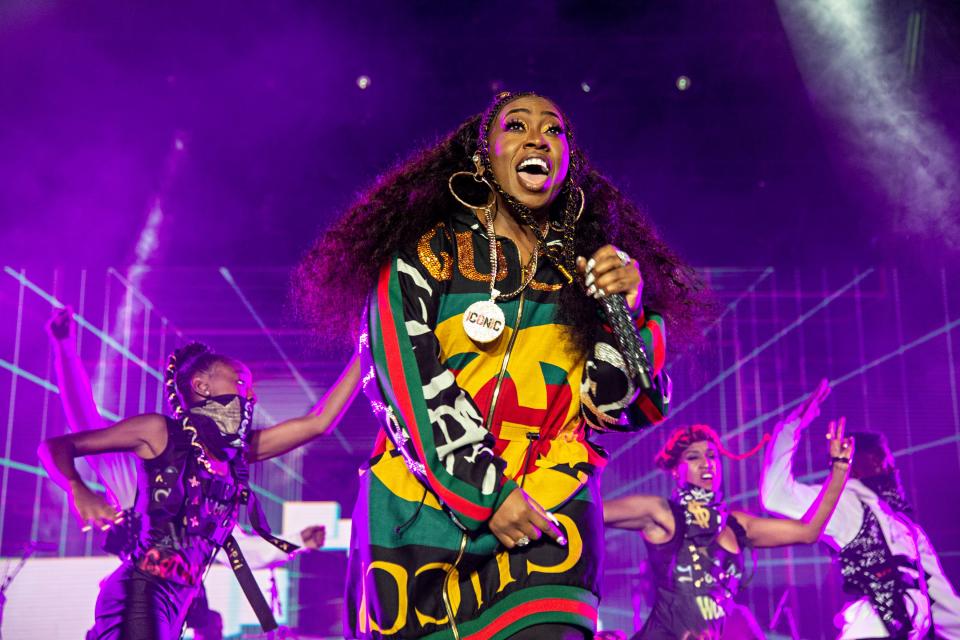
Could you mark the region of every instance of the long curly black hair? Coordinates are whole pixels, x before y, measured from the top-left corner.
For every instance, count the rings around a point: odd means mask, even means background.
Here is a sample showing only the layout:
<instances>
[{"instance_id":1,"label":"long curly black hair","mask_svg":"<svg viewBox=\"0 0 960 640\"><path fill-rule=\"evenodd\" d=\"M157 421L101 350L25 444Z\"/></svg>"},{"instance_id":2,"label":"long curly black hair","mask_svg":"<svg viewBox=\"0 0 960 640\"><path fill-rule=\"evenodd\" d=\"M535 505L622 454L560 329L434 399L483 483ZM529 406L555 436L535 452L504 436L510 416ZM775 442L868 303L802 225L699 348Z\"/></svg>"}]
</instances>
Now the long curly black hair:
<instances>
[{"instance_id":1,"label":"long curly black hair","mask_svg":"<svg viewBox=\"0 0 960 640\"><path fill-rule=\"evenodd\" d=\"M354 340L368 293L374 288L380 268L400 249L411 250L422 234L462 206L448 193L448 179L455 171L475 172L472 156L479 153L489 170L484 146L491 122L505 104L525 94L499 94L487 110L466 120L453 132L432 145L419 150L381 176L315 243L295 270L291 281L294 310L324 344ZM637 260L644 280L643 305L663 315L670 335L671 350L684 350L698 343L710 305L702 283L695 273L659 236L649 218L605 177L591 167L580 149L574 144L569 120L563 118L571 149L571 169L560 195L549 212L551 221L562 228L571 223L572 244L550 258L570 271L573 256L589 256L604 244L614 244ZM562 288L557 321L569 326L573 347L585 353L593 344L600 319L595 301L579 285ZM485 185L466 179L457 182L458 194L468 202L483 203L489 196ZM505 197L509 210L522 221L530 214L513 199ZM578 187L583 190L585 205L579 220L573 220L579 207ZM487 180L493 180L493 171L486 171ZM507 195L493 182L501 196Z\"/></svg>"}]
</instances>

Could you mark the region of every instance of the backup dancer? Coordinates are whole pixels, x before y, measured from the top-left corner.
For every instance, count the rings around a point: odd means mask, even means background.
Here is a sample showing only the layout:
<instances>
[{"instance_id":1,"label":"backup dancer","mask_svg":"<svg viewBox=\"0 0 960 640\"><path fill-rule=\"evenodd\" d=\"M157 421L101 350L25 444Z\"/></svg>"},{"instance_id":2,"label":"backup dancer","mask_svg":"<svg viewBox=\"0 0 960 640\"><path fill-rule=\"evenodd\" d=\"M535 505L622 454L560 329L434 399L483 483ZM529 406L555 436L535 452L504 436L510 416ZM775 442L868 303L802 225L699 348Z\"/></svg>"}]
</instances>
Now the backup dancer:
<instances>
[{"instance_id":1,"label":"backup dancer","mask_svg":"<svg viewBox=\"0 0 960 640\"><path fill-rule=\"evenodd\" d=\"M54 357L56 381L69 429L75 431L103 428L110 424L99 413L94 398L90 377L84 368L77 349L76 326L70 306L55 310L45 327ZM110 452L85 458L106 489L108 502L122 511L117 524L110 525L103 542L103 550L126 560L136 549L141 530L141 513L136 509L137 475L136 455ZM246 560L253 570L281 565L292 557L258 535L244 533L242 529L236 529L234 534ZM209 607L204 589L201 585L185 617L186 626L193 629L196 637L213 638L222 637L222 618ZM298 531L284 531L280 536L285 539L299 538L302 552L323 547L326 531L322 525L313 525ZM353 358L339 383L355 387L359 363ZM215 561L229 565L229 559L218 553ZM89 636L95 637L92 629Z\"/></svg>"},{"instance_id":2,"label":"backup dancer","mask_svg":"<svg viewBox=\"0 0 960 640\"><path fill-rule=\"evenodd\" d=\"M41 444L38 455L51 478L68 493L71 505L85 527L109 528L124 516L102 496L94 493L82 480L74 464L77 457L108 452L132 452L138 459L138 488L135 508L141 519L140 535L118 569L102 583L91 637L104 640L166 640L180 637L184 618L215 553L223 546L247 596L265 630L275 628L275 621L232 534L243 503L255 531L287 554L298 547L273 536L249 483L249 463L282 455L324 433L335 421L356 387L356 369L348 369L342 381L307 415L261 430L252 430L252 416L255 399L250 371L235 359L213 353L204 345L192 344L171 354L165 380L174 419L151 413L128 418L106 428L80 431L50 439Z\"/></svg>"},{"instance_id":3,"label":"backup dancer","mask_svg":"<svg viewBox=\"0 0 960 640\"><path fill-rule=\"evenodd\" d=\"M642 629L633 637L637 640L715 640L725 636L742 638L743 630L732 636L726 628L737 606L733 601L743 574L745 552L752 548L775 547L816 541L836 505L846 480L853 452L853 440L844 436L843 418L828 426L830 473L821 488L813 490L816 500L792 519L758 517L741 510L731 509L724 501L721 490L721 455L733 456L725 451L716 432L705 424L679 428L672 433L656 457L656 464L673 478L677 486L669 499L651 495L635 495L607 501L604 506L604 521L612 527L639 531L645 543L656 591L652 610Z\"/></svg>"},{"instance_id":4,"label":"backup dancer","mask_svg":"<svg viewBox=\"0 0 960 640\"><path fill-rule=\"evenodd\" d=\"M845 590L852 598L834 618L842 639L887 638L919 639L927 637L932 628L937 638L960 639L960 598L946 577L928 536L916 521L904 494L897 468L884 436L879 433L858 432L851 434L856 442L857 456L851 468L851 476L820 538L838 555ZM775 427L766 459L761 485L761 496L766 510L792 518L810 506L816 498L816 489L797 481L792 473L791 462L804 430L819 413L820 406L831 390L825 379L803 404Z\"/></svg>"}]
</instances>

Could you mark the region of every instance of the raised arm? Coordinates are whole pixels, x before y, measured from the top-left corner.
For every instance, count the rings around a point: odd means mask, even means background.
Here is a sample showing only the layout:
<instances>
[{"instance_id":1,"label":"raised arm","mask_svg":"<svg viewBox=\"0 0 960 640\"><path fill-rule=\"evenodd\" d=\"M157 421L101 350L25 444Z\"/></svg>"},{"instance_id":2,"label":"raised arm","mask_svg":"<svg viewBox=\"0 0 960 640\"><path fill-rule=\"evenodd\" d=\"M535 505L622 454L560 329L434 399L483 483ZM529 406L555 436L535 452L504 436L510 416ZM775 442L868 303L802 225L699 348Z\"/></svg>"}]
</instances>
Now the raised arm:
<instances>
[{"instance_id":1,"label":"raised arm","mask_svg":"<svg viewBox=\"0 0 960 640\"><path fill-rule=\"evenodd\" d=\"M752 516L743 512L735 512L738 521L742 524L751 543L757 547L773 547L801 543L811 544L819 539L836 507L849 473L849 469L853 454L854 443L852 438L844 437L845 418L840 418L838 422L830 422L828 429L830 471L817 496L802 518L796 519L765 518Z\"/></svg>"},{"instance_id":2,"label":"raised arm","mask_svg":"<svg viewBox=\"0 0 960 640\"><path fill-rule=\"evenodd\" d=\"M343 370L336 382L311 410L307 415L282 422L270 428L254 431L247 457L250 462L260 461L282 455L297 448L335 428L356 395L359 388L360 370L359 355L354 355Z\"/></svg>"},{"instance_id":3,"label":"raised arm","mask_svg":"<svg viewBox=\"0 0 960 640\"><path fill-rule=\"evenodd\" d=\"M77 431L107 427L108 423L100 414L96 406L89 377L83 366L76 348L76 331L72 316L72 310L67 306L56 311L46 325L46 329L54 356L55 373L65 414L72 430Z\"/></svg>"},{"instance_id":4,"label":"raised arm","mask_svg":"<svg viewBox=\"0 0 960 640\"><path fill-rule=\"evenodd\" d=\"M796 520L804 518L820 497L821 489L797 481L792 471L792 460L803 431L819 415L821 406L830 393L829 383L824 378L804 401L781 422L775 426L765 459L760 485L760 496L764 508L772 513ZM840 496L838 506L827 522L824 531L827 542L839 547L853 539L862 524L862 507L856 497L848 492Z\"/></svg>"},{"instance_id":5,"label":"raised arm","mask_svg":"<svg viewBox=\"0 0 960 640\"><path fill-rule=\"evenodd\" d=\"M675 529L675 522L673 514L667 501L663 497L648 495L633 495L604 501L603 506L604 523L610 527L622 529L640 531L644 538L656 542L661 542L658 538L671 537Z\"/></svg>"},{"instance_id":6,"label":"raised arm","mask_svg":"<svg viewBox=\"0 0 960 640\"><path fill-rule=\"evenodd\" d=\"M582 415L590 427L598 431L634 431L660 423L668 412L672 386L669 377L664 370L666 355L666 328L662 317L654 312L644 309L642 303L643 282L635 261L625 264L611 244L598 250L589 262L579 257L578 265L590 293L602 290L604 295L624 294L642 340L651 368L651 388L643 390L639 389L638 380L631 380L626 371L626 364L617 347L616 340L610 328L605 326L598 330L594 347L587 359L581 384L581 401Z\"/></svg>"},{"instance_id":7,"label":"raised arm","mask_svg":"<svg viewBox=\"0 0 960 640\"><path fill-rule=\"evenodd\" d=\"M91 523L102 528L117 516L117 511L100 496L94 493L83 481L75 466L75 459L87 455L111 452L132 452L142 458L151 458L160 454L167 445L167 434L165 418L157 414L147 414L120 421L111 427L72 433L48 439L41 443L38 453L41 463L53 481L68 493L74 510L84 524Z\"/></svg>"},{"instance_id":8,"label":"raised arm","mask_svg":"<svg viewBox=\"0 0 960 640\"><path fill-rule=\"evenodd\" d=\"M45 326L54 356L54 368L62 404L69 428L76 432L107 427L109 423L101 416L95 402L89 375L85 369L76 348L76 326L71 308L65 307L55 311ZM106 453L89 458L87 461L107 490L112 502L122 507L130 507L133 503L137 491L135 466L129 458L121 454Z\"/></svg>"},{"instance_id":9,"label":"raised arm","mask_svg":"<svg viewBox=\"0 0 960 640\"><path fill-rule=\"evenodd\" d=\"M760 483L760 495L763 506L766 510L793 519L802 518L820 494L816 487L800 483L795 478L792 471L792 461L804 429L819 415L822 404L832 391L826 379L820 381L812 393L792 412L783 420L775 425L765 457Z\"/></svg>"}]
</instances>

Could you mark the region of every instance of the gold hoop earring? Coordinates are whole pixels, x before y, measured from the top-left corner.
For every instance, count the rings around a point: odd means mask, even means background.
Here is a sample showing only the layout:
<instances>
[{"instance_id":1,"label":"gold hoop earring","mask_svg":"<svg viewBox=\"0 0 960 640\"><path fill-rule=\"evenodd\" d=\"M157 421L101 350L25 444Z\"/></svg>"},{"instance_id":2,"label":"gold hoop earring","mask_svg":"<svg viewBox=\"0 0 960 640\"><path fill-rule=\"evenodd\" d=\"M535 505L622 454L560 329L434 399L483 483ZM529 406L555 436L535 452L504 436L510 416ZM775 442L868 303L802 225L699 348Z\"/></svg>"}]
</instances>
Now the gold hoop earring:
<instances>
[{"instance_id":1,"label":"gold hoop earring","mask_svg":"<svg viewBox=\"0 0 960 640\"><path fill-rule=\"evenodd\" d=\"M482 176L479 165L475 173L464 171L453 172L448 180L448 189L455 200L469 209L477 211L478 210L492 211L496 202L496 192L490 183ZM485 204L479 205L471 204L467 202L456 193L453 184L454 179L459 176L470 176L475 182L484 184L490 190L490 199ZM474 161L477 162L477 156L474 156Z\"/></svg>"}]
</instances>

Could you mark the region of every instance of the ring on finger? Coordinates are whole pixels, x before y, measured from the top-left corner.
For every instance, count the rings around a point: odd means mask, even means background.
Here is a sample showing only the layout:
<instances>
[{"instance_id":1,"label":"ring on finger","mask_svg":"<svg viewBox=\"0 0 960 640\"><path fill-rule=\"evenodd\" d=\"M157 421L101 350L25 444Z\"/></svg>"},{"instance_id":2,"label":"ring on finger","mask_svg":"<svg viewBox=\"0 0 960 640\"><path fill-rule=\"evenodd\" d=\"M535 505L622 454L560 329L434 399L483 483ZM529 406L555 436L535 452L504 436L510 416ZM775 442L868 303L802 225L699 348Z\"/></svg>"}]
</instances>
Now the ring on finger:
<instances>
[{"instance_id":1,"label":"ring on finger","mask_svg":"<svg viewBox=\"0 0 960 640\"><path fill-rule=\"evenodd\" d=\"M514 543L518 547L524 547L530 544L530 538L526 536L523 536Z\"/></svg>"},{"instance_id":2,"label":"ring on finger","mask_svg":"<svg viewBox=\"0 0 960 640\"><path fill-rule=\"evenodd\" d=\"M615 253L618 257L622 261L624 265L628 265L632 262L632 258L630 257L628 253L618 248Z\"/></svg>"}]
</instances>

